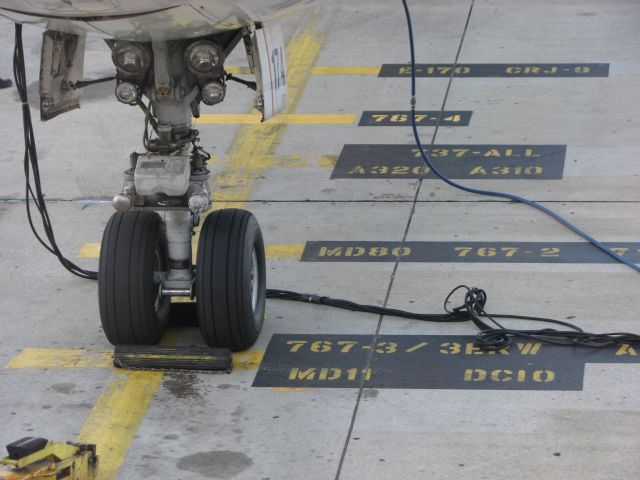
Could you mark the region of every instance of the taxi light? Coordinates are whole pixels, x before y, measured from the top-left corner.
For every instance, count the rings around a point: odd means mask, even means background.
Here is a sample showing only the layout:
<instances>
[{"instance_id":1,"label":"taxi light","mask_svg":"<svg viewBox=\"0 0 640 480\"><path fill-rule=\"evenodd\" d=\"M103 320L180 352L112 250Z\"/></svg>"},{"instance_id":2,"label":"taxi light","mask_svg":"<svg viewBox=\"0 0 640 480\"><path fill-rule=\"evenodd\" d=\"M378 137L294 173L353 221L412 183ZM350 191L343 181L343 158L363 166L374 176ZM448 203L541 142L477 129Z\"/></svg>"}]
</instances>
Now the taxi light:
<instances>
[{"instance_id":1,"label":"taxi light","mask_svg":"<svg viewBox=\"0 0 640 480\"><path fill-rule=\"evenodd\" d=\"M225 87L223 83L218 81L213 81L205 84L202 88L201 92L202 100L205 104L209 105L213 105L219 103L224 100L225 94Z\"/></svg>"},{"instance_id":2,"label":"taxi light","mask_svg":"<svg viewBox=\"0 0 640 480\"><path fill-rule=\"evenodd\" d=\"M117 99L121 102L127 104L135 104L139 98L140 94L138 87L134 84L130 82L120 82L116 87L115 94Z\"/></svg>"}]
</instances>

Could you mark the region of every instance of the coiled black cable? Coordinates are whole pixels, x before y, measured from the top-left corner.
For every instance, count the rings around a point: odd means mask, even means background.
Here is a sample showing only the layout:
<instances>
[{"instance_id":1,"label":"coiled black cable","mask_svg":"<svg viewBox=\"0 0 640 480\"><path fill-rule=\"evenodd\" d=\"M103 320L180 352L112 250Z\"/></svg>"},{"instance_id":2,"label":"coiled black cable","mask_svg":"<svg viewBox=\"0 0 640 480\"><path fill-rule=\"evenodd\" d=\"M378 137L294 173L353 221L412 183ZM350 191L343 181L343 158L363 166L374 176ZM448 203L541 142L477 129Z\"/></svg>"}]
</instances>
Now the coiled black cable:
<instances>
[{"instance_id":1,"label":"coiled black cable","mask_svg":"<svg viewBox=\"0 0 640 480\"><path fill-rule=\"evenodd\" d=\"M284 290L267 289L267 298L302 302L327 306L351 311L398 317L423 321L442 323L472 321L480 330L475 339L475 344L486 350L498 350L509 346L513 337L527 338L551 344L593 347L605 347L618 344L640 345L640 335L629 333L605 333L597 334L585 332L577 326L564 321L549 318L506 314L490 314L484 309L488 298L485 290L459 285L451 291L444 301L444 314L424 314L377 306L357 304L351 301L313 294L305 294ZM505 319L541 322L566 327L562 331L553 328L539 329L513 329L504 327L495 319ZM451 307L453 297L460 292L464 292L464 300L457 306ZM487 322L494 323L494 327Z\"/></svg>"}]
</instances>

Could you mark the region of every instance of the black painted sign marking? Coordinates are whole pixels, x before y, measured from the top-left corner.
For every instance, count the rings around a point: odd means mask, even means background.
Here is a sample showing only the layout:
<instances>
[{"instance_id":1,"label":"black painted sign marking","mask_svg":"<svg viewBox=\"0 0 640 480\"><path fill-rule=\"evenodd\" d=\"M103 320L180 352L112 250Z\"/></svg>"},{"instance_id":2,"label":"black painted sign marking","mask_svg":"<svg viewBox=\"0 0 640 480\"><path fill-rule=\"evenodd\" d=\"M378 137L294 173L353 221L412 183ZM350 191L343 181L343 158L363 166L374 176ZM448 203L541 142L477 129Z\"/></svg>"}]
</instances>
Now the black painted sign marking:
<instances>
[{"instance_id":1,"label":"black painted sign marking","mask_svg":"<svg viewBox=\"0 0 640 480\"><path fill-rule=\"evenodd\" d=\"M426 150L435 166L445 175L453 179L535 179L539 180L562 179L567 145L486 145L442 144ZM419 150L413 145L381 144L348 144L343 147L331 176L332 179L347 178L352 179L386 179L403 178L412 179L421 178L434 179L438 177L424 164Z\"/></svg>"},{"instance_id":2,"label":"black painted sign marking","mask_svg":"<svg viewBox=\"0 0 640 480\"><path fill-rule=\"evenodd\" d=\"M422 241L401 243L397 242L351 241L308 241L300 261L313 262L393 262L399 258L404 262L477 263L570 263L585 264L616 263L618 262L588 242L479 242L475 241L441 242ZM605 244L624 257L636 263L640 263L640 243L618 242L609 242Z\"/></svg>"},{"instance_id":3,"label":"black painted sign marking","mask_svg":"<svg viewBox=\"0 0 640 480\"><path fill-rule=\"evenodd\" d=\"M439 124L441 126L468 126L472 113L471 111L416 111L416 124L419 126L435 126ZM410 111L364 111L360 119L359 126L411 126L411 115Z\"/></svg>"},{"instance_id":4,"label":"black painted sign marking","mask_svg":"<svg viewBox=\"0 0 640 480\"><path fill-rule=\"evenodd\" d=\"M416 77L450 77L453 73L453 77L483 77L548 78L571 77L609 77L609 63L563 63L553 64L549 63L541 64L501 64L416 64ZM383 64L379 72L378 77L411 77L411 66L407 64Z\"/></svg>"},{"instance_id":5,"label":"black painted sign marking","mask_svg":"<svg viewBox=\"0 0 640 480\"><path fill-rule=\"evenodd\" d=\"M473 344L474 336L452 336L384 335L377 338L374 345L372 335L291 335L277 334L272 337L253 383L254 387L358 388L362 381L367 388L508 390L582 390L585 363L639 363L638 348L628 345L599 349L550 345L528 340L515 340L511 346L498 351L485 352ZM370 368L366 368L370 354L374 356Z\"/></svg>"}]
</instances>

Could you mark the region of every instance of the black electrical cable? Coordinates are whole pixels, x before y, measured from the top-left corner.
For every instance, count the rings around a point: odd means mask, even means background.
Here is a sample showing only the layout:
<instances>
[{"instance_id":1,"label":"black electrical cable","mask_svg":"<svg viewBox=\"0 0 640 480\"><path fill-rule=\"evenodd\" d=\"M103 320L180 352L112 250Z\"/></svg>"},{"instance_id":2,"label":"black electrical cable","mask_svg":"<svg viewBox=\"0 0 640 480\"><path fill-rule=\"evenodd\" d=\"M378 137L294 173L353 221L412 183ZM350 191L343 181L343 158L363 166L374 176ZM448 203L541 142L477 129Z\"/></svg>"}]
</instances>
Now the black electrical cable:
<instances>
[{"instance_id":1,"label":"black electrical cable","mask_svg":"<svg viewBox=\"0 0 640 480\"><path fill-rule=\"evenodd\" d=\"M522 337L557 345L576 345L590 347L605 347L617 344L627 344L640 345L640 335L622 332L597 334L585 332L577 326L567 322L550 318L504 314L489 314L485 309L488 297L484 290L460 285L451 291L444 301L444 314L423 314L371 305L358 304L351 301L313 294L306 294L283 290L268 289L266 293L267 298L309 303L347 310L431 322L443 323L472 321L480 330L475 339L476 345L487 350L501 349L510 345L512 338ZM529 330L512 329L503 327L496 319L521 320L546 323L567 328L563 330L557 330L552 328ZM464 292L464 300L456 307L450 307L452 298L460 291ZM497 325L492 327L487 321Z\"/></svg>"},{"instance_id":2,"label":"black electrical cable","mask_svg":"<svg viewBox=\"0 0 640 480\"><path fill-rule=\"evenodd\" d=\"M15 42L13 68L15 83L22 105L22 110L25 148L24 157L25 191L25 199L27 215L30 227L37 239L46 249L57 257L62 265L73 274L81 278L95 280L98 276L97 272L83 269L65 257L60 250L56 242L42 187L35 141L30 110L27 95L27 84L22 37L22 24L15 23ZM36 230L33 220L31 206L32 200L41 219L46 240Z\"/></svg>"}]
</instances>

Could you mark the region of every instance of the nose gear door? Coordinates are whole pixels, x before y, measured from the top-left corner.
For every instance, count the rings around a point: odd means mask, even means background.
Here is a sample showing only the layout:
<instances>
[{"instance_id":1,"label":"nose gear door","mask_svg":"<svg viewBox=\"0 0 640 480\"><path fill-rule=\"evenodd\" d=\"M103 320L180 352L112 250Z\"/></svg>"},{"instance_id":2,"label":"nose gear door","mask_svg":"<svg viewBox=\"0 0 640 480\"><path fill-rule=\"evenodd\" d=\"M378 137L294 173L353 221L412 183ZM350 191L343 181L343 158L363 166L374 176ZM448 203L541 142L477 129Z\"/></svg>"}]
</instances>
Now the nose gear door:
<instances>
[{"instance_id":1,"label":"nose gear door","mask_svg":"<svg viewBox=\"0 0 640 480\"><path fill-rule=\"evenodd\" d=\"M40 108L42 121L46 121L60 114L79 107L83 88L75 88L76 83L82 81L83 77L85 42L85 36L65 33L51 30L46 30L43 35L40 72Z\"/></svg>"}]
</instances>

